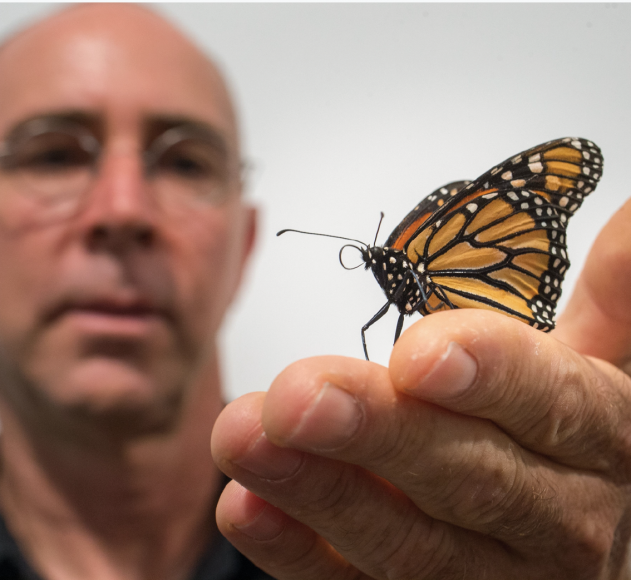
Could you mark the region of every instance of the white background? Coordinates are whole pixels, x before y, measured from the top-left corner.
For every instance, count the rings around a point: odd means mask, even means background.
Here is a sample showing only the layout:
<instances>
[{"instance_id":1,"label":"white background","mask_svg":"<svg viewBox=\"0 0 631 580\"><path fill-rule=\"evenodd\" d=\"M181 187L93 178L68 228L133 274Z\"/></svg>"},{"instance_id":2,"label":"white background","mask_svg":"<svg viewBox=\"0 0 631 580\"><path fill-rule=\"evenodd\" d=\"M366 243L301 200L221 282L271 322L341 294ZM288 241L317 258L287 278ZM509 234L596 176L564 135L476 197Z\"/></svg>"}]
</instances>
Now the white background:
<instances>
[{"instance_id":1,"label":"white background","mask_svg":"<svg viewBox=\"0 0 631 580\"><path fill-rule=\"evenodd\" d=\"M161 4L154 6L214 55L227 73L241 111L247 156L256 164L250 196L261 208L258 248L253 263L224 331L225 373L229 399L247 391L267 389L276 374L295 359L314 355L335 354L362 357L360 329L386 301L370 272L342 270L336 255L343 242L308 236L274 237L277 230L290 227L349 236L372 242L381 210L386 214L380 237L381 244L403 216L422 198L446 181L474 178L511 155L552 138L577 135L593 140L604 150L605 170L601 184L573 219L569 229L569 251L573 264L565 282L564 303L598 230L630 194L631 5L593 4ZM0 35L4 35L32 19L56 9L55 5L1 4ZM397 317L394 309L368 332L368 346L373 359L387 364Z\"/></svg>"}]
</instances>

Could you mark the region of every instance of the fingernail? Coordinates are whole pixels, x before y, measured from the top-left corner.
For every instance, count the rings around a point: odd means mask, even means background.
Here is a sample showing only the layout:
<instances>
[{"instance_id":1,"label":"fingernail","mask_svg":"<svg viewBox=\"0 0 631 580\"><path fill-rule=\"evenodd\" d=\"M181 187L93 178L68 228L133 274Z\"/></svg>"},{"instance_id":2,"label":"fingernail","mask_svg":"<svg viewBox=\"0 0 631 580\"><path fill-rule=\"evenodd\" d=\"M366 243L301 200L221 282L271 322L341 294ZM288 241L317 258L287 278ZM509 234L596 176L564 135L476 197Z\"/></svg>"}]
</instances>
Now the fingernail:
<instances>
[{"instance_id":1,"label":"fingernail","mask_svg":"<svg viewBox=\"0 0 631 580\"><path fill-rule=\"evenodd\" d=\"M445 352L415 388L407 390L412 394L425 396L429 395L435 400L454 397L460 394L472 385L477 375L478 368L476 360L461 346L454 342L450 342Z\"/></svg>"},{"instance_id":2,"label":"fingernail","mask_svg":"<svg viewBox=\"0 0 631 580\"><path fill-rule=\"evenodd\" d=\"M258 514L249 522L242 524L233 524L234 528L253 539L261 541L269 541L279 536L284 528L283 524L285 516L268 504L264 506Z\"/></svg>"},{"instance_id":3,"label":"fingernail","mask_svg":"<svg viewBox=\"0 0 631 580\"><path fill-rule=\"evenodd\" d=\"M269 442L265 434L263 432L248 450L245 455L235 460L236 464L262 478L270 480L278 480L287 479L297 472L302 462L303 457L301 452L291 449L278 447Z\"/></svg>"},{"instance_id":4,"label":"fingernail","mask_svg":"<svg viewBox=\"0 0 631 580\"><path fill-rule=\"evenodd\" d=\"M297 445L304 449L319 450L332 450L345 444L358 430L363 414L358 402L350 393L332 384L327 382L303 415L298 425L290 435L289 440L292 444Z\"/></svg>"}]
</instances>

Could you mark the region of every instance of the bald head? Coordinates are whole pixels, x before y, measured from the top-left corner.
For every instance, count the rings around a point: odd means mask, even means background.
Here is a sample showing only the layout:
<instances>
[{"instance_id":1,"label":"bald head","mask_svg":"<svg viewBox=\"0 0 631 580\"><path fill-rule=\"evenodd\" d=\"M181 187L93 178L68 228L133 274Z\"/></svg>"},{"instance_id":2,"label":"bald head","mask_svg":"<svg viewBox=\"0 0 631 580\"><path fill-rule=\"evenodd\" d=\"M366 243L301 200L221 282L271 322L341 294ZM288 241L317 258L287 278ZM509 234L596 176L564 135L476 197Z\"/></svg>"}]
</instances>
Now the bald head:
<instances>
[{"instance_id":1,"label":"bald head","mask_svg":"<svg viewBox=\"0 0 631 580\"><path fill-rule=\"evenodd\" d=\"M6 129L7 122L30 111L43 108L102 107L122 99L151 111L156 109L169 110L174 114L196 115L218 126L238 151L237 121L229 91L216 65L187 38L162 17L141 6L126 4L87 4L69 7L25 29L8 40L0 51L0 112L0 130ZM208 111L210 101L214 111Z\"/></svg>"}]
</instances>

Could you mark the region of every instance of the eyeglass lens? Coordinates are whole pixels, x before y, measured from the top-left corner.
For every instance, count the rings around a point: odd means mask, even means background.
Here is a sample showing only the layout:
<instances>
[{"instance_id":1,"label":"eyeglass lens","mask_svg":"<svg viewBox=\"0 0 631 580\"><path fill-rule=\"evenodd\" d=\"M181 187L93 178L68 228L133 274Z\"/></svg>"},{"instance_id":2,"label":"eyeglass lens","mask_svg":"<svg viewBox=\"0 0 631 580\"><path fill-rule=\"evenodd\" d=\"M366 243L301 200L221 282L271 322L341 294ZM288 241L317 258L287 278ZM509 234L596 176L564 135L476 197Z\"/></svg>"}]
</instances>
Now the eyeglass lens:
<instances>
[{"instance_id":1,"label":"eyeglass lens","mask_svg":"<svg viewBox=\"0 0 631 580\"><path fill-rule=\"evenodd\" d=\"M30 195L47 204L80 197L90 186L97 173L101 150L99 142L86 127L69 123L53 123L49 125L36 123L5 143L4 152L0 156L0 195L7 194L1 190L13 190L17 193ZM230 192L235 173L230 166L225 150L193 128L184 126L169 129L153 141L143 156L146 176L163 202L182 204L218 204L224 201Z\"/></svg>"}]
</instances>

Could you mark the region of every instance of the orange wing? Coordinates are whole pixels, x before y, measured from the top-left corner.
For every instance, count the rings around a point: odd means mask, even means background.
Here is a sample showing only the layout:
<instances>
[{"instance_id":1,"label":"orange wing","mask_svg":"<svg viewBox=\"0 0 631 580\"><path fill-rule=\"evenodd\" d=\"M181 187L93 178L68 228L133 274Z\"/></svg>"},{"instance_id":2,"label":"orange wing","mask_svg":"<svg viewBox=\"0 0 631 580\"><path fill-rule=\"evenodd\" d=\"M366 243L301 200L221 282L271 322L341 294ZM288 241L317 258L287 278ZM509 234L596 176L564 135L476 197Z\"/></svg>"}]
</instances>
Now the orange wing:
<instances>
[{"instance_id":1,"label":"orange wing","mask_svg":"<svg viewBox=\"0 0 631 580\"><path fill-rule=\"evenodd\" d=\"M565 272L569 266L566 244L566 227L568 219L580 206L585 196L593 191L602 173L603 159L597 146L585 139L567 138L548 142L508 159L469 184L464 184L455 192L453 187L441 196L436 191L407 216L386 242L387 246L404 250L427 285L429 299L418 307L423 314L451 308L481 308L495 310L517 318L543 330L554 328L554 314Z\"/></svg>"}]
</instances>

